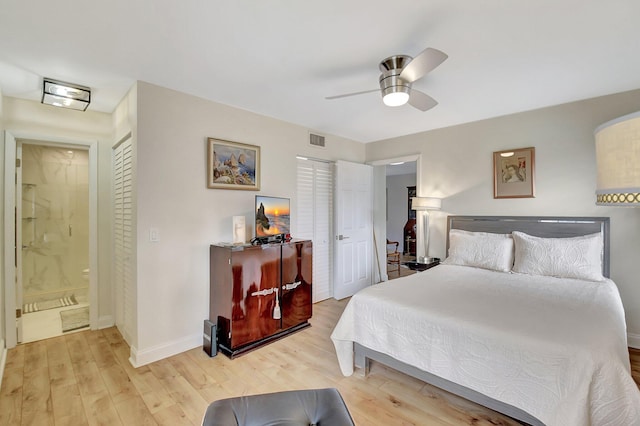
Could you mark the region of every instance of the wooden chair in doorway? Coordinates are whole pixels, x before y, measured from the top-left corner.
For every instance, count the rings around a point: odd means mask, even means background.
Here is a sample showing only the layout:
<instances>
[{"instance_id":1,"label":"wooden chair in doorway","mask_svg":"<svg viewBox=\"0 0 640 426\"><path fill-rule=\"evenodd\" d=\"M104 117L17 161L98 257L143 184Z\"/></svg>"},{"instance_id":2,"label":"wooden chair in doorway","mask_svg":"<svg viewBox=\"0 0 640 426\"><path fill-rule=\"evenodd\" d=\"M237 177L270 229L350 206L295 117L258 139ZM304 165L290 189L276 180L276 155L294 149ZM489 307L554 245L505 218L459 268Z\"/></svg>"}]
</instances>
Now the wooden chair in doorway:
<instances>
[{"instance_id":1,"label":"wooden chair in doorway","mask_svg":"<svg viewBox=\"0 0 640 426\"><path fill-rule=\"evenodd\" d=\"M399 242L393 241L389 241L387 238L386 242L387 246L387 273L396 272L400 277L400 254L401 254L398 250L399 246Z\"/></svg>"}]
</instances>

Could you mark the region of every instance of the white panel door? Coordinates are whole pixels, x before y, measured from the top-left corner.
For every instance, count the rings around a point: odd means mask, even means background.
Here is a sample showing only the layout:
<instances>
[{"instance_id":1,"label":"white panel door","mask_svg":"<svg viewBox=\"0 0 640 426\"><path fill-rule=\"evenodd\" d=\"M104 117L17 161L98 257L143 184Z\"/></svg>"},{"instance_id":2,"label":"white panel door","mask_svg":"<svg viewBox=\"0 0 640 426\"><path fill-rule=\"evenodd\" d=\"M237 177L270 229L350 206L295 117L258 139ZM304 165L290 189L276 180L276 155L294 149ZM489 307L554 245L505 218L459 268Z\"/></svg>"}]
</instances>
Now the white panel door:
<instances>
[{"instance_id":1,"label":"white panel door","mask_svg":"<svg viewBox=\"0 0 640 426\"><path fill-rule=\"evenodd\" d=\"M372 197L373 177L373 170L371 166L362 164L339 161L336 163L335 184L335 259L334 298L339 299L351 296L361 289L372 284L373 214L373 201Z\"/></svg>"}]
</instances>

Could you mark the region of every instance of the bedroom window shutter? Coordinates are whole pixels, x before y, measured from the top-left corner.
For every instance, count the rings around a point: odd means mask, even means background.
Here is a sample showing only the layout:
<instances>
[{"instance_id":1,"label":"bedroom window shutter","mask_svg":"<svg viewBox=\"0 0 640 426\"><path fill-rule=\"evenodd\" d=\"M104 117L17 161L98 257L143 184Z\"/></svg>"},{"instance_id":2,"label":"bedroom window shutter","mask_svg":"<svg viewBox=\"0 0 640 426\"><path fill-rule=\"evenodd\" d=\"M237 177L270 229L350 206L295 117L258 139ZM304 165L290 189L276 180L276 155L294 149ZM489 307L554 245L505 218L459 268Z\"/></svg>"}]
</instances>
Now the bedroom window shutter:
<instances>
[{"instance_id":1,"label":"bedroom window shutter","mask_svg":"<svg viewBox=\"0 0 640 426\"><path fill-rule=\"evenodd\" d=\"M112 165L114 202L113 207L114 245L113 249L114 259L114 283L115 291L116 323L126 342L130 344L134 329L135 299L132 274L133 236L133 214L132 181L133 164L131 139L129 138L113 149Z\"/></svg>"},{"instance_id":2,"label":"bedroom window shutter","mask_svg":"<svg viewBox=\"0 0 640 426\"><path fill-rule=\"evenodd\" d=\"M332 239L333 229L333 164L321 161L297 159L297 209L296 213L297 221L297 231L296 238L312 239L313 245L313 303L332 297L332 288L331 281L333 274L333 243Z\"/></svg>"}]
</instances>

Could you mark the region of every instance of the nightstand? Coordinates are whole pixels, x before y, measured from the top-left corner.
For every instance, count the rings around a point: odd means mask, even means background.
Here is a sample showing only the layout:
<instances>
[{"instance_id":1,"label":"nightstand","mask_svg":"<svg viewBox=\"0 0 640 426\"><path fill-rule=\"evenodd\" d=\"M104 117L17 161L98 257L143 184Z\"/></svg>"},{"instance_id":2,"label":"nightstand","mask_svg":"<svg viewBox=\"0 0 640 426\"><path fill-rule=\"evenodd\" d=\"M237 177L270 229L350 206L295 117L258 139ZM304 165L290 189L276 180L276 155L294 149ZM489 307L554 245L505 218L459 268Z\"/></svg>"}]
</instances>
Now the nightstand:
<instances>
[{"instance_id":1,"label":"nightstand","mask_svg":"<svg viewBox=\"0 0 640 426\"><path fill-rule=\"evenodd\" d=\"M410 268L408 269L414 270L420 272L429 269L438 265L439 265L440 261L439 259L427 264L413 261L405 262L405 265Z\"/></svg>"}]
</instances>

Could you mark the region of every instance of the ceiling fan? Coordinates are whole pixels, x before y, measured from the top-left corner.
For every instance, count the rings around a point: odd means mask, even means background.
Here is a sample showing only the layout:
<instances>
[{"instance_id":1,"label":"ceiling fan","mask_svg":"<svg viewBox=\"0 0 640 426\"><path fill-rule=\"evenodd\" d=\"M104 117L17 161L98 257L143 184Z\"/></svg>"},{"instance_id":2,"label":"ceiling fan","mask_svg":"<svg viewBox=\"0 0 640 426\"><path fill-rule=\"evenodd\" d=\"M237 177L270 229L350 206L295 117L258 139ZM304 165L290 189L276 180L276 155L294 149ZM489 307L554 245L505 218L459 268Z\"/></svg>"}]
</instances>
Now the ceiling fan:
<instances>
[{"instance_id":1,"label":"ceiling fan","mask_svg":"<svg viewBox=\"0 0 640 426\"><path fill-rule=\"evenodd\" d=\"M379 91L381 92L385 106L399 106L407 103L422 111L426 111L436 106L438 102L428 95L416 89L412 89L412 83L421 78L434 69L447 59L448 55L439 50L432 48L426 48L414 58L407 55L396 55L386 58L378 65L382 73L379 78L380 88L364 91L326 97L329 100Z\"/></svg>"}]
</instances>

